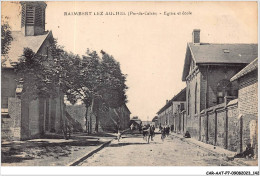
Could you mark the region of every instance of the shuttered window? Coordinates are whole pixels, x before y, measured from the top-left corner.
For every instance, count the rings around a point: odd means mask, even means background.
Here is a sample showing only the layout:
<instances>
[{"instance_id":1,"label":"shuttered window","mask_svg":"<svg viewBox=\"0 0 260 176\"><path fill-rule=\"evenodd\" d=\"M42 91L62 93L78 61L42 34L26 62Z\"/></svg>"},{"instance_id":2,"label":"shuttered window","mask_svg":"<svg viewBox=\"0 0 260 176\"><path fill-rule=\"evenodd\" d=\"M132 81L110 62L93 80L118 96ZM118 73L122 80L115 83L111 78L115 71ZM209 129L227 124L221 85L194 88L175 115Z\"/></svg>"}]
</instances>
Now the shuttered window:
<instances>
[{"instance_id":1,"label":"shuttered window","mask_svg":"<svg viewBox=\"0 0 260 176\"><path fill-rule=\"evenodd\" d=\"M26 9L27 7L26 12L26 24L34 24L34 8L31 6L27 6Z\"/></svg>"}]
</instances>

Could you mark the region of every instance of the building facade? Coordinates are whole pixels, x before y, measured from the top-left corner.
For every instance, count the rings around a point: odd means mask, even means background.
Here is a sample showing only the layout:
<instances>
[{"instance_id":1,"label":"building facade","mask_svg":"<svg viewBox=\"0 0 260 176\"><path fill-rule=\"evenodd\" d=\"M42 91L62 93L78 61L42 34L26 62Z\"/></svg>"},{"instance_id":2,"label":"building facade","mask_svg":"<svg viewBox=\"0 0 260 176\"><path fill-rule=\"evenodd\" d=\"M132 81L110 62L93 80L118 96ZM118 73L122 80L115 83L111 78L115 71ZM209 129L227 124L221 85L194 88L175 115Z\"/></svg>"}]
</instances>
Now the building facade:
<instances>
[{"instance_id":1,"label":"building facade","mask_svg":"<svg viewBox=\"0 0 260 176\"><path fill-rule=\"evenodd\" d=\"M227 96L234 100L238 95L238 91L239 87L237 81L230 82L230 78L237 73L249 63L257 57L257 44L218 44L200 43L200 30L194 30L192 36L192 43L188 43L187 46L185 59L182 80L186 82L187 88L186 94L187 106L186 110L187 122L187 129L191 134L191 136L201 141L201 121L200 112L205 109L224 103L224 97Z\"/></svg>"},{"instance_id":2,"label":"building facade","mask_svg":"<svg viewBox=\"0 0 260 176\"><path fill-rule=\"evenodd\" d=\"M166 101L166 105L164 106L157 112L158 116L158 122L159 126L171 126L175 132L183 132L186 125L186 119L183 118L182 113L185 109L186 99L186 88L185 88L182 90L175 96L169 101Z\"/></svg>"},{"instance_id":3,"label":"building facade","mask_svg":"<svg viewBox=\"0 0 260 176\"><path fill-rule=\"evenodd\" d=\"M10 49L7 55L2 55L1 86L1 114L2 140L22 140L39 137L47 133L54 133L61 132L63 126L65 114L65 107L62 93L55 98L45 98L37 97L36 99L32 99L29 97L21 96L23 92L22 84L24 83L20 80L15 72L14 67L19 61L18 59L22 56L24 48L30 48L34 53L52 58L51 54L48 48L53 41L52 31L45 31L45 13L46 3L42 2L21 2L22 11L21 16L21 31L12 31L11 33L13 40L10 45Z\"/></svg>"}]
</instances>

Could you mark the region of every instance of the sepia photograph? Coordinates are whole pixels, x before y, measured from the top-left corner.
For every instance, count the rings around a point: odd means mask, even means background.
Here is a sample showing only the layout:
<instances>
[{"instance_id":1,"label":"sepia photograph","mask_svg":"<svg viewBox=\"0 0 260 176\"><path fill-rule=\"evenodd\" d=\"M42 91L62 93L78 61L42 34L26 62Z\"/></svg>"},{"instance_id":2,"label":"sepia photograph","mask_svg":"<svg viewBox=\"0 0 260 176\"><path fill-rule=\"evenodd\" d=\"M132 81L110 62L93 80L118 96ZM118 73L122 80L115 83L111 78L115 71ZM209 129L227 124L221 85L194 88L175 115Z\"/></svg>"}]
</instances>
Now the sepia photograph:
<instances>
[{"instance_id":1,"label":"sepia photograph","mask_svg":"<svg viewBox=\"0 0 260 176\"><path fill-rule=\"evenodd\" d=\"M74 166L87 169L96 166L142 166L144 171L149 165L153 169L163 166L182 167L182 174L194 174L195 170L202 166L212 166L207 169L195 172L206 175L259 175L258 160L258 1L157 1L57 1L1 1L1 168L14 173L13 167L25 168L29 166L65 166L56 170ZM172 170L169 174L177 174ZM215 170L210 169L214 165Z\"/></svg>"}]
</instances>

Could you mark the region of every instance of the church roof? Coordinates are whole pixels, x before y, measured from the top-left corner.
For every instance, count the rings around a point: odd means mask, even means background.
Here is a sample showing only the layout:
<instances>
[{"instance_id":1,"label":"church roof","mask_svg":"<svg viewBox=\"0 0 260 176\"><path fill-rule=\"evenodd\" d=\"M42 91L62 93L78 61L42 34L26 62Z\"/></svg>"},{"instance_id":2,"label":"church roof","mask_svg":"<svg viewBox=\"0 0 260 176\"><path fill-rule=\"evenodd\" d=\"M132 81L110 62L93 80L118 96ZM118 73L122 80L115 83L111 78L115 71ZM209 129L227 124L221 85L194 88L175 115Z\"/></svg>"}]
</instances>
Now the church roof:
<instances>
[{"instance_id":1,"label":"church roof","mask_svg":"<svg viewBox=\"0 0 260 176\"><path fill-rule=\"evenodd\" d=\"M207 65L216 64L247 64L254 60L258 55L258 45L256 44L220 44L202 43L198 44L188 43L187 46L186 54L183 72L182 81L185 81L189 73L190 62L192 57L196 65L203 64L209 64Z\"/></svg>"},{"instance_id":2,"label":"church roof","mask_svg":"<svg viewBox=\"0 0 260 176\"><path fill-rule=\"evenodd\" d=\"M12 62L18 62L20 57L23 55L24 48L28 48L32 49L33 52L37 53L43 44L46 39L50 36L52 37L52 33L51 31L47 31L42 35L30 36L26 36L20 31L12 31L11 36L12 34L13 39L10 45L10 50L8 51L7 58L8 58L6 62L4 62L4 66L6 68L12 68L11 63ZM6 57L2 56L1 60L3 63L3 61L5 58Z\"/></svg>"}]
</instances>

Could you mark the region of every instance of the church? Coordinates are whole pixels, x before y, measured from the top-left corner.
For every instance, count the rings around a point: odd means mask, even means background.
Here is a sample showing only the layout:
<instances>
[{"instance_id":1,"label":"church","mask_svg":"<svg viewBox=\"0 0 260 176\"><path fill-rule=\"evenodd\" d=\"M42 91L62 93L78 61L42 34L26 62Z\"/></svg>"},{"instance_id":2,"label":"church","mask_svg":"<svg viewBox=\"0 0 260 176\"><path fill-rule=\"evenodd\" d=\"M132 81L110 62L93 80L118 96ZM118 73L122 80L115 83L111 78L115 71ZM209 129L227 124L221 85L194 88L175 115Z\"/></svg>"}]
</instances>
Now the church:
<instances>
[{"instance_id":1,"label":"church","mask_svg":"<svg viewBox=\"0 0 260 176\"><path fill-rule=\"evenodd\" d=\"M49 47L54 40L53 36L51 31L45 31L45 12L47 4L44 2L31 2L23 1L20 3L21 7L21 27L20 31L10 31L13 39L11 42L9 52L1 57L2 63L1 86L1 123L2 131L1 129L2 140L24 140L33 138L37 138L47 133L60 133L62 128L62 123L64 123L65 115L65 107L63 95L61 94L54 98L43 98L39 97L35 99L26 98L21 95L23 91L23 81L19 80L16 72L15 71L15 65L19 62L19 58L23 55L24 48L30 48L34 53L52 58L52 55L49 49Z\"/></svg>"}]
</instances>

